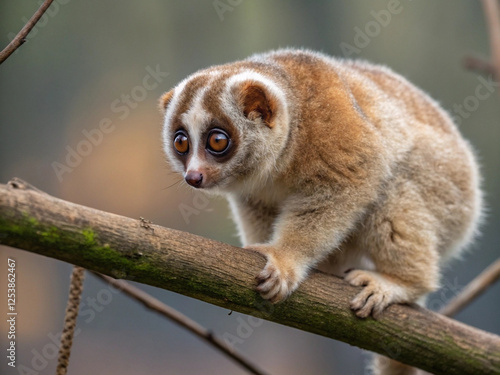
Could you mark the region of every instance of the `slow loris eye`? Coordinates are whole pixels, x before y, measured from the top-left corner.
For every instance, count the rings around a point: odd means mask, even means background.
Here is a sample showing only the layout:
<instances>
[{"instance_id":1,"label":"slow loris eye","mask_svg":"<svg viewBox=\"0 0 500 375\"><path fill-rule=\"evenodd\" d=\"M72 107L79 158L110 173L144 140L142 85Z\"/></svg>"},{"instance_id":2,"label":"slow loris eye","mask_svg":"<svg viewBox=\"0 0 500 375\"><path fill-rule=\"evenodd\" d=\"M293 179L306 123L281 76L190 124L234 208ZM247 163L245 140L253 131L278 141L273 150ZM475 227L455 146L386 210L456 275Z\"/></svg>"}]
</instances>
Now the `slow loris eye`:
<instances>
[{"instance_id":1,"label":"slow loris eye","mask_svg":"<svg viewBox=\"0 0 500 375\"><path fill-rule=\"evenodd\" d=\"M185 154L188 152L189 148L188 138L186 134L183 132L177 132L174 141L174 147L179 154Z\"/></svg>"},{"instance_id":2,"label":"slow loris eye","mask_svg":"<svg viewBox=\"0 0 500 375\"><path fill-rule=\"evenodd\" d=\"M228 135L220 129L216 129L211 131L208 136L207 143L206 147L209 152L216 155L219 155L223 153L227 150L230 143L230 139Z\"/></svg>"}]
</instances>

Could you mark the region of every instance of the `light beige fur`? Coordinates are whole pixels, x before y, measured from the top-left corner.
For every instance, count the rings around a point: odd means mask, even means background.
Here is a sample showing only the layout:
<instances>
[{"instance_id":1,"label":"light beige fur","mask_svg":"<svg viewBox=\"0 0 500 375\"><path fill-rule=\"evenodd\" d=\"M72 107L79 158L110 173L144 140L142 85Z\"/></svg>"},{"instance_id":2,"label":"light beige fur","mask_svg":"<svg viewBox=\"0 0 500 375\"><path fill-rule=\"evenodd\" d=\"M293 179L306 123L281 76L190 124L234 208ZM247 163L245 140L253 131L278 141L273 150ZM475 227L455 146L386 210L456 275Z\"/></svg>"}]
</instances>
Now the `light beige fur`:
<instances>
[{"instance_id":1,"label":"light beige fur","mask_svg":"<svg viewBox=\"0 0 500 375\"><path fill-rule=\"evenodd\" d=\"M438 288L442 262L460 253L475 235L481 212L478 168L469 144L463 139L447 114L439 105L405 79L387 68L359 61L341 60L304 50L281 50L251 57L246 60L203 70L189 77L161 98L161 106L165 113L163 138L165 151L174 170L183 174L187 182L197 188L227 196L244 246L259 251L267 257L267 265L257 277L257 289L265 299L278 303L288 297L307 276L309 269L316 267L345 278L350 284L365 287L351 302L351 307L358 317L378 316L389 304L417 301ZM378 374L411 374L413 369L380 358L375 364ZM214 145L228 145L222 154L211 150L212 140ZM176 153L176 143L190 146L185 154Z\"/></svg>"}]
</instances>

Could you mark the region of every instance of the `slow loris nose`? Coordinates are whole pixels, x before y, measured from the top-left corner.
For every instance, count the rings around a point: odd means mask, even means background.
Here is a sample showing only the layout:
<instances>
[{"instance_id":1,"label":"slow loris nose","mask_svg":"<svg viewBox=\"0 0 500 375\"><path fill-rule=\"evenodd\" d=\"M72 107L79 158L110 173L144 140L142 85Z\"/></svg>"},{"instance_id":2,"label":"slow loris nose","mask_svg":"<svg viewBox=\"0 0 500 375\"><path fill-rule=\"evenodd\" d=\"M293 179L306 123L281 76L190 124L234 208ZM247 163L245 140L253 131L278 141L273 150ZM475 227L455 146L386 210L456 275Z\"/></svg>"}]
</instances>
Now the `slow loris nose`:
<instances>
[{"instance_id":1,"label":"slow loris nose","mask_svg":"<svg viewBox=\"0 0 500 375\"><path fill-rule=\"evenodd\" d=\"M200 188L203 181L203 174L199 170L195 170L193 171L188 171L185 176L185 181L190 185L196 188Z\"/></svg>"}]
</instances>

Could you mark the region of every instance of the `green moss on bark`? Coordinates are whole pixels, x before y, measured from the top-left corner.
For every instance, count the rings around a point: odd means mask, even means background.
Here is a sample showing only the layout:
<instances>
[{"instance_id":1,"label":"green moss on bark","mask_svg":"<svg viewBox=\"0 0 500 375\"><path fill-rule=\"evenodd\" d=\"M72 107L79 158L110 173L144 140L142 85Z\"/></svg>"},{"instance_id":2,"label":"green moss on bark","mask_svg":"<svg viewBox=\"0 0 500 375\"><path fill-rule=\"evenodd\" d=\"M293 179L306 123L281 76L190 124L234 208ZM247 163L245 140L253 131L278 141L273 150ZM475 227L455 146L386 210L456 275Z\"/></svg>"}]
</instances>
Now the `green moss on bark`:
<instances>
[{"instance_id":1,"label":"green moss on bark","mask_svg":"<svg viewBox=\"0 0 500 375\"><path fill-rule=\"evenodd\" d=\"M135 251L130 254L114 248L108 243L102 243L99 239L97 233L90 227L77 230L63 230L56 227L43 225L34 217L25 214L21 217L15 217L7 219L0 218L0 233L3 233L4 242L12 246L20 248L29 248L35 252L71 263L77 259L81 260L80 265L115 277L132 279L136 277L141 279L146 278L152 285L158 285L164 282L165 274L161 269L157 268L151 260L140 256L140 252Z\"/></svg>"}]
</instances>

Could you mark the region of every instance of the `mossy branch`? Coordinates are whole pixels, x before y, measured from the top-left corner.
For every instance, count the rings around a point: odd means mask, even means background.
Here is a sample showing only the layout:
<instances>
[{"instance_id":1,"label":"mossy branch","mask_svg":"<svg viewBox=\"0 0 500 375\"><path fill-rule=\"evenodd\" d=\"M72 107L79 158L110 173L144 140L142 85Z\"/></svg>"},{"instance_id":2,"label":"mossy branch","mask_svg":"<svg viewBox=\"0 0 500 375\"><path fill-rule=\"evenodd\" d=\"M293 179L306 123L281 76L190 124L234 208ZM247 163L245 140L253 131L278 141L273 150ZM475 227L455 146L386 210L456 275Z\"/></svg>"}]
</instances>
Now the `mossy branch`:
<instances>
[{"instance_id":1,"label":"mossy branch","mask_svg":"<svg viewBox=\"0 0 500 375\"><path fill-rule=\"evenodd\" d=\"M60 200L44 193L19 180L13 180L7 185L0 184L0 243L57 259L117 278L127 279L169 290L223 307L338 340L385 355L436 374L500 374L500 337L465 325L422 308L399 305L390 306L379 320L356 318L349 308L349 302L358 291L340 279L315 271L288 300L278 305L271 305L261 299L254 290L254 278L266 262L260 254L183 232L165 228Z\"/></svg>"}]
</instances>

